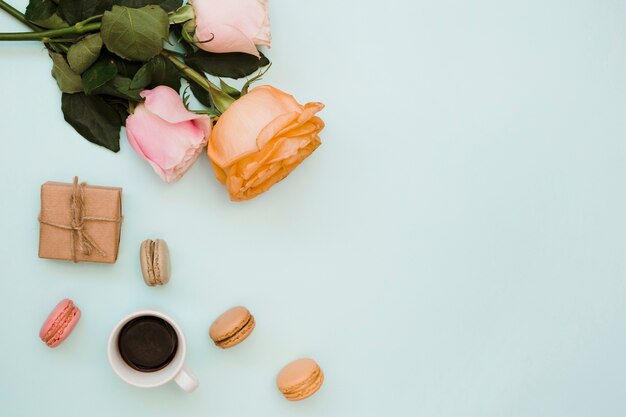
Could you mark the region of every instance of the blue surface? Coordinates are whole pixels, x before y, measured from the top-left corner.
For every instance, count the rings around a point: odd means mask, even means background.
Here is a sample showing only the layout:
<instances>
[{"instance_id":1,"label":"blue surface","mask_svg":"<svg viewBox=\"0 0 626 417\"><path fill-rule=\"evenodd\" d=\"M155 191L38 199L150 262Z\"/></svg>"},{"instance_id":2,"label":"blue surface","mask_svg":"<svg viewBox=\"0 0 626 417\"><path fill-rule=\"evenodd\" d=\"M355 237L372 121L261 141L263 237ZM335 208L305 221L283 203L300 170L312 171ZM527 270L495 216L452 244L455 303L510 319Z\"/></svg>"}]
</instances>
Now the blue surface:
<instances>
[{"instance_id":1,"label":"blue surface","mask_svg":"<svg viewBox=\"0 0 626 417\"><path fill-rule=\"evenodd\" d=\"M315 1L271 0L273 47L268 54L275 64L264 80L292 93L302 101L325 101L323 146L282 183L258 199L242 204L231 203L203 157L178 184L165 185L124 141L118 155L84 142L62 119L59 94L44 49L36 43L0 44L2 99L0 273L0 416L8 416L359 416L508 416L626 416L626 201L624 186L626 179L626 4L622 1L555 0ZM124 187L124 222L119 260L115 265L73 264L37 259L39 185L48 180L70 181L74 174L93 184ZM188 365L200 377L201 387L189 396L173 385L147 391L125 385L108 367L105 350L108 332L123 315L140 308L159 308L175 317L188 335ZM283 364L302 355L315 357L327 373L323 389L308 401L288 404L274 388L274 376ZM239 303L250 307L259 325L249 340L233 350L221 351L210 344L207 333L211 321L223 310ZM169 242L173 259L173 281L164 288L147 288L141 281L137 253L141 239L160 236ZM63 297L74 298L84 315L71 338L54 351L44 346L36 335L49 310ZM23 29L4 14L0 19L2 31Z\"/></svg>"}]
</instances>

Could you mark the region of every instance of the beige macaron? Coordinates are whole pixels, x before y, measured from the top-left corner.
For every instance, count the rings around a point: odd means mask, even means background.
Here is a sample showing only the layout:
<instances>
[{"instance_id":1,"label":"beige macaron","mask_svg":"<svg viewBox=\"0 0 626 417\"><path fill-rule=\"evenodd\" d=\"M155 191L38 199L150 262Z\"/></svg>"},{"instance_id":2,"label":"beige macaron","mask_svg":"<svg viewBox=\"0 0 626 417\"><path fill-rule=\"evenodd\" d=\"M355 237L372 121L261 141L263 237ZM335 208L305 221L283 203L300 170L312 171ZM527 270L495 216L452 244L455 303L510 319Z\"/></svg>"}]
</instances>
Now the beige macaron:
<instances>
[{"instance_id":1,"label":"beige macaron","mask_svg":"<svg viewBox=\"0 0 626 417\"><path fill-rule=\"evenodd\" d=\"M278 388L285 398L290 401L296 401L305 399L314 394L321 386L324 379L324 375L319 365L313 359L303 358L292 362L283 367L276 379L276 383Z\"/></svg>"},{"instance_id":2,"label":"beige macaron","mask_svg":"<svg viewBox=\"0 0 626 417\"><path fill-rule=\"evenodd\" d=\"M163 285L168 283L170 279L171 270L168 246L164 240L159 239L153 240L149 239L142 242L140 249L140 261L143 278L146 284L149 286Z\"/></svg>"},{"instance_id":3,"label":"beige macaron","mask_svg":"<svg viewBox=\"0 0 626 417\"><path fill-rule=\"evenodd\" d=\"M255 327L255 321L248 309L242 306L237 306L228 310L221 315L214 321L209 330L209 335L217 347L225 349L238 345L249 336Z\"/></svg>"}]
</instances>

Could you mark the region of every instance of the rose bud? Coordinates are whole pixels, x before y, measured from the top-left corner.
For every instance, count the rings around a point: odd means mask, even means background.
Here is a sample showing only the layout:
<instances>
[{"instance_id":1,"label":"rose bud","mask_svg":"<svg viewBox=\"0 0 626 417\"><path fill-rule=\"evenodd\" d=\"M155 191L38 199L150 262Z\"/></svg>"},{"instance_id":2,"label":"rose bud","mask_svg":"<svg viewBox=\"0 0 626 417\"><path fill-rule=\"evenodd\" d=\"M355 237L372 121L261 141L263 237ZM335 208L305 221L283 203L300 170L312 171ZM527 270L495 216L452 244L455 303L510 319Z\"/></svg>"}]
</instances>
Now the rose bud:
<instances>
[{"instance_id":1,"label":"rose bud","mask_svg":"<svg viewBox=\"0 0 626 417\"><path fill-rule=\"evenodd\" d=\"M195 114L187 110L177 92L168 86L159 86L151 90L144 90L140 94L146 101L137 105L133 114L129 115L126 121L127 138L132 148L143 158L148 161L157 174L165 181L169 183L177 180L189 169L204 147L210 134L212 123L208 116Z\"/></svg>"},{"instance_id":2,"label":"rose bud","mask_svg":"<svg viewBox=\"0 0 626 417\"><path fill-rule=\"evenodd\" d=\"M231 200L236 201L248 200L264 192L283 179L317 148L321 143L318 134L324 127L324 122L314 114L323 109L324 105L318 102L308 103L302 107L293 97L271 86L261 86L255 88L232 104L219 119L213 130L207 151L218 180L226 185Z\"/></svg>"}]
</instances>

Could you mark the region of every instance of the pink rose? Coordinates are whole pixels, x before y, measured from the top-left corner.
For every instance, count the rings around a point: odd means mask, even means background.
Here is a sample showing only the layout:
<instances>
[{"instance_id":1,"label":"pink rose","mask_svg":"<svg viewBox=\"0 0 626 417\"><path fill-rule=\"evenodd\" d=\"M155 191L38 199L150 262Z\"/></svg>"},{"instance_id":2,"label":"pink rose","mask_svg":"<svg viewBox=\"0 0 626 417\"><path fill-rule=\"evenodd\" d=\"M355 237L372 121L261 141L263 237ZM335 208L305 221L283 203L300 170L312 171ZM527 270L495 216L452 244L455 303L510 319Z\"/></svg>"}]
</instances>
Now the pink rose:
<instances>
[{"instance_id":1,"label":"pink rose","mask_svg":"<svg viewBox=\"0 0 626 417\"><path fill-rule=\"evenodd\" d=\"M166 182L172 182L177 180L189 169L204 147L211 132L212 123L208 116L195 114L187 110L177 92L168 86L159 86L151 90L144 90L140 94L146 101L138 105L126 121L127 138L132 148L143 158L148 161L158 175Z\"/></svg>"},{"instance_id":2,"label":"pink rose","mask_svg":"<svg viewBox=\"0 0 626 417\"><path fill-rule=\"evenodd\" d=\"M197 46L207 51L219 53L230 52L243 52L260 57L256 45L270 46L271 37L268 10L268 0L191 0L195 13L196 28L195 37L198 42Z\"/></svg>"}]
</instances>

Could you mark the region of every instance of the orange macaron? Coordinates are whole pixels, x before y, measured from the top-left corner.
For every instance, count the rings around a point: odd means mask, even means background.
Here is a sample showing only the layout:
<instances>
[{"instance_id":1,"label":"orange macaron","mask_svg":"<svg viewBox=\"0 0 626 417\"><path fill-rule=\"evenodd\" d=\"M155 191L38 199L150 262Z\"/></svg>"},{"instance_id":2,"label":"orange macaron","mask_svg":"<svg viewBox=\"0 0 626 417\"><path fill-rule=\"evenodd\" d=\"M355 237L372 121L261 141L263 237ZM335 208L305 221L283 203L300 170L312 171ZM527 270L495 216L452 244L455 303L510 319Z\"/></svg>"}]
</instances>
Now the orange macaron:
<instances>
[{"instance_id":1,"label":"orange macaron","mask_svg":"<svg viewBox=\"0 0 626 417\"><path fill-rule=\"evenodd\" d=\"M241 306L237 306L228 310L221 315L214 321L209 330L209 335L215 345L223 349L230 348L237 345L247 338L251 334L255 327L255 322L254 318L247 308Z\"/></svg>"},{"instance_id":2,"label":"orange macaron","mask_svg":"<svg viewBox=\"0 0 626 417\"><path fill-rule=\"evenodd\" d=\"M283 367L276 379L276 384L279 390L288 401L298 401L309 397L319 390L324 380L324 374L319 366L313 359L303 358L292 362Z\"/></svg>"}]
</instances>

